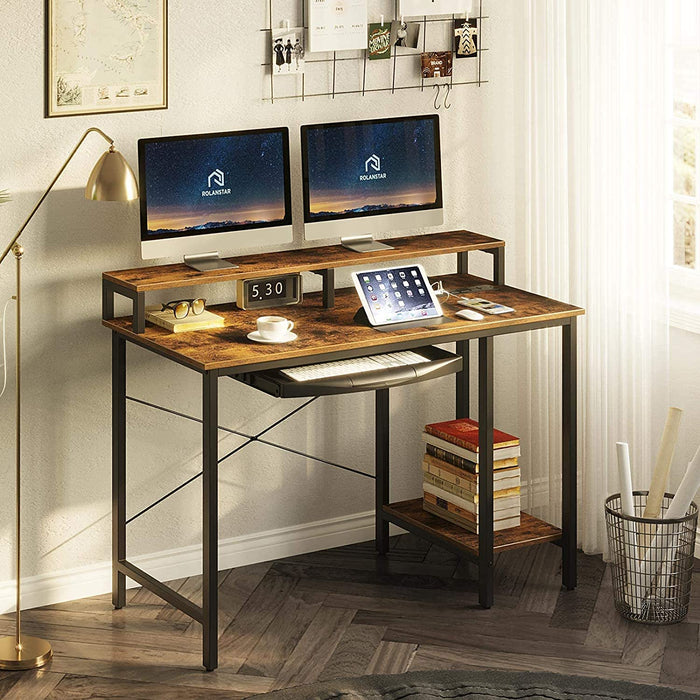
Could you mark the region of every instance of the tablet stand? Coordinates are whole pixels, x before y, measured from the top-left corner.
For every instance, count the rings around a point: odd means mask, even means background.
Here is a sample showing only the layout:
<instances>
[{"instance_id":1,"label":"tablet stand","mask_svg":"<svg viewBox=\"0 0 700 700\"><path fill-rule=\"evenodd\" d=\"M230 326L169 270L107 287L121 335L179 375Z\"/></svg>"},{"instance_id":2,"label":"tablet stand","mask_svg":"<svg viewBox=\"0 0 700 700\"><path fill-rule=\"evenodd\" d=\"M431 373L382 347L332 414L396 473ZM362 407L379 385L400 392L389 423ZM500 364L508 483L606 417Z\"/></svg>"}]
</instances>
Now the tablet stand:
<instances>
[{"instance_id":1,"label":"tablet stand","mask_svg":"<svg viewBox=\"0 0 700 700\"><path fill-rule=\"evenodd\" d=\"M378 326L373 326L369 322L365 309L361 306L353 317L353 320L359 324L369 326L375 330L385 332L399 330L403 328L424 327L439 325L450 322L450 319L443 317L419 319Z\"/></svg>"}]
</instances>

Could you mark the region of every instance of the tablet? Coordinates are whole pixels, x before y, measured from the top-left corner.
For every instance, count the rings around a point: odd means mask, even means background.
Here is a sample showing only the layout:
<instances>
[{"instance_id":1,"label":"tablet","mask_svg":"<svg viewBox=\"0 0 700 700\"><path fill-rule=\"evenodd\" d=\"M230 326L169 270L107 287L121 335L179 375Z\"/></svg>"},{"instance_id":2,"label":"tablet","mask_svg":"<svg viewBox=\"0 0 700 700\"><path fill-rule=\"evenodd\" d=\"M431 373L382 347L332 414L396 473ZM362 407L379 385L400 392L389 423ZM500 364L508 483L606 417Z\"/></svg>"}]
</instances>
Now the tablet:
<instances>
[{"instance_id":1,"label":"tablet","mask_svg":"<svg viewBox=\"0 0 700 700\"><path fill-rule=\"evenodd\" d=\"M409 265L353 272L352 278L369 322L373 327L409 321L413 322L443 317L442 310L423 268L419 263Z\"/></svg>"}]
</instances>

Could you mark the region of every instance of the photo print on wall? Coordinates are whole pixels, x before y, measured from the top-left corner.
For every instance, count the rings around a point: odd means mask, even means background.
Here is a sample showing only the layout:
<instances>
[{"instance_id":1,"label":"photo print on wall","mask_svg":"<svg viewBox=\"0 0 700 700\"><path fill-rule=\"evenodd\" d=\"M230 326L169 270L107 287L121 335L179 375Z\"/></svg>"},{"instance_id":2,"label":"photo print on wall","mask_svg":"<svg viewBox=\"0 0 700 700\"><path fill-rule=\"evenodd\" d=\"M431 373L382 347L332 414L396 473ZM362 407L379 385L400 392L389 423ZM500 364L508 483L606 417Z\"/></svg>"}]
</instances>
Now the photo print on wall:
<instances>
[{"instance_id":1,"label":"photo print on wall","mask_svg":"<svg viewBox=\"0 0 700 700\"><path fill-rule=\"evenodd\" d=\"M391 23L373 23L368 25L368 58L372 60L387 59L391 57Z\"/></svg>"},{"instance_id":2,"label":"photo print on wall","mask_svg":"<svg viewBox=\"0 0 700 700\"><path fill-rule=\"evenodd\" d=\"M451 51L443 51L441 52L426 52L421 54L421 74L423 79L452 77L453 59Z\"/></svg>"},{"instance_id":3,"label":"photo print on wall","mask_svg":"<svg viewBox=\"0 0 700 700\"><path fill-rule=\"evenodd\" d=\"M476 18L468 19L457 19L454 21L455 53L456 58L461 58L476 57L478 52L478 30Z\"/></svg>"},{"instance_id":4,"label":"photo print on wall","mask_svg":"<svg viewBox=\"0 0 700 700\"><path fill-rule=\"evenodd\" d=\"M275 30L272 33L272 69L273 75L289 75L304 73L304 28L298 27Z\"/></svg>"},{"instance_id":5,"label":"photo print on wall","mask_svg":"<svg viewBox=\"0 0 700 700\"><path fill-rule=\"evenodd\" d=\"M394 20L391 26L391 44L397 48L401 48L416 51L418 47L421 30L421 24L417 22L407 22L400 20Z\"/></svg>"}]
</instances>

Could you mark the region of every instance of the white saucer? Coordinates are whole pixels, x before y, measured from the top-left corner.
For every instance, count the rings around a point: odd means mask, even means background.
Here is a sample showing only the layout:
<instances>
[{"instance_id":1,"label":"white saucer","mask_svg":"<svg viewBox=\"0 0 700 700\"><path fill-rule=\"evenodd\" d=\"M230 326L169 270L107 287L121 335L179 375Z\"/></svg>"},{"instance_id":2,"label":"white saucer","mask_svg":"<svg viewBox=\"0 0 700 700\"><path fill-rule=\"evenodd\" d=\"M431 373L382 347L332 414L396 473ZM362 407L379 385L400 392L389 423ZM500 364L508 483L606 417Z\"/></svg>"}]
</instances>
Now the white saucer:
<instances>
[{"instance_id":1,"label":"white saucer","mask_svg":"<svg viewBox=\"0 0 700 700\"><path fill-rule=\"evenodd\" d=\"M294 333L290 332L280 337L279 339L273 340L262 337L257 330L247 334L247 338L255 342L267 344L272 344L287 343L296 340L298 336Z\"/></svg>"}]
</instances>

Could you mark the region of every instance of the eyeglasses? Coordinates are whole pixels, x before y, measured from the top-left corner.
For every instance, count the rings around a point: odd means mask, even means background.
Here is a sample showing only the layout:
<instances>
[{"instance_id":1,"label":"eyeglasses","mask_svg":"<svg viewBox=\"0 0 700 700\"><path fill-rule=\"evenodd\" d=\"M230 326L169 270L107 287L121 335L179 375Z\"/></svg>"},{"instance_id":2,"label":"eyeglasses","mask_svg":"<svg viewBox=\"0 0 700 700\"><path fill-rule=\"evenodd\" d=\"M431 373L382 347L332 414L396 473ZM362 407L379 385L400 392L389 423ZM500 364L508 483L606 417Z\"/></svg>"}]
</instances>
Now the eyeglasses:
<instances>
[{"instance_id":1,"label":"eyeglasses","mask_svg":"<svg viewBox=\"0 0 700 700\"><path fill-rule=\"evenodd\" d=\"M195 299L188 299L172 301L162 304L162 311L168 310L172 310L175 318L178 319L182 319L186 317L191 313L194 315L201 315L205 309L205 304L206 300L201 298L197 298Z\"/></svg>"}]
</instances>

